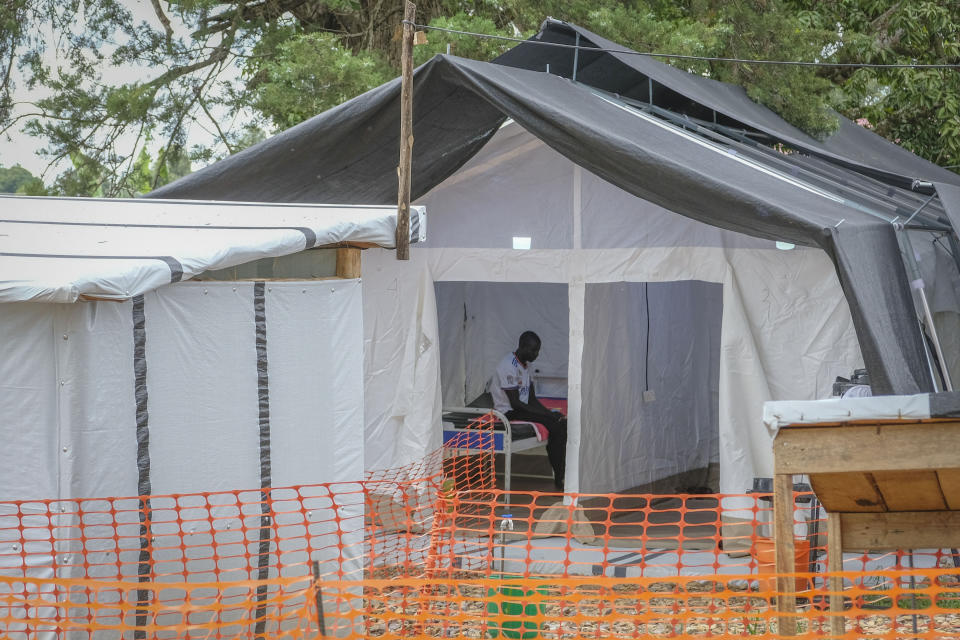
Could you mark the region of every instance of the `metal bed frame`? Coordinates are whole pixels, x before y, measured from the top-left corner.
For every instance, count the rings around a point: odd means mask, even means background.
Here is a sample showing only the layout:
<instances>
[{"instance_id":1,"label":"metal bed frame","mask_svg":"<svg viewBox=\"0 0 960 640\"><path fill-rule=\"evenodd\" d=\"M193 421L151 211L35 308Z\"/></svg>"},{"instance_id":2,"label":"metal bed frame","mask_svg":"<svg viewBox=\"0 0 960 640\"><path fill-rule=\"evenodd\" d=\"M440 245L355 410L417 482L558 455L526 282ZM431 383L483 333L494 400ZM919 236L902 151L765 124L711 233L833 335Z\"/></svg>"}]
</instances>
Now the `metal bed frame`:
<instances>
[{"instance_id":1,"label":"metal bed frame","mask_svg":"<svg viewBox=\"0 0 960 640\"><path fill-rule=\"evenodd\" d=\"M505 457L504 478L504 490L508 493L511 489L512 453L524 451L546 446L548 440L539 441L535 436L514 441L513 439L510 420L501 412L494 409L470 407L444 407L442 411L443 415L453 413L467 414L479 416L492 415L505 427L503 431L496 430L486 431L473 428L443 426L443 443L445 447L449 440L462 433L468 435L464 440L464 445L456 448L469 451L503 453Z\"/></svg>"}]
</instances>

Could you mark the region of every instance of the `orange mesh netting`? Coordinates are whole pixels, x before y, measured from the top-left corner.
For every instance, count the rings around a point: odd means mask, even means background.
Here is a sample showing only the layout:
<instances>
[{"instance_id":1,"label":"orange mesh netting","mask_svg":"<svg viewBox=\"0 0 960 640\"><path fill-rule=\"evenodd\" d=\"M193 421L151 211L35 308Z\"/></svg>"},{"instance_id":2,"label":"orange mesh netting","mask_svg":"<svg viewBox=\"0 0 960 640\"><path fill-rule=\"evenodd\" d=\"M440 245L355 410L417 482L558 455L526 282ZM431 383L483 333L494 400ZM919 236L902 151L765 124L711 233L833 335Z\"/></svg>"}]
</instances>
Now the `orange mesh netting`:
<instances>
[{"instance_id":1,"label":"orange mesh netting","mask_svg":"<svg viewBox=\"0 0 960 640\"><path fill-rule=\"evenodd\" d=\"M366 581L356 585L342 584L321 585L326 592L363 587L365 598L352 601L363 605L351 613L364 622L351 637L410 638L417 637L486 637L525 640L537 638L602 638L767 636L778 633L781 616L795 626L798 635L852 638L947 638L960 636L960 594L957 576L938 570L918 570L907 576L899 572L847 572L842 575L848 586L843 592L820 591L803 593L793 614L779 614L772 603L777 595L773 589L749 590L756 576L726 576L624 579L597 577L593 578L429 580ZM844 611L828 611L829 595L845 596Z\"/></svg>"},{"instance_id":2,"label":"orange mesh netting","mask_svg":"<svg viewBox=\"0 0 960 640\"><path fill-rule=\"evenodd\" d=\"M314 585L307 579L276 579L265 581L198 583L164 583L94 580L0 578L0 627L10 638L31 637L46 633L64 637L144 637L237 638L257 637L286 638L315 637L319 628Z\"/></svg>"},{"instance_id":3,"label":"orange mesh netting","mask_svg":"<svg viewBox=\"0 0 960 640\"><path fill-rule=\"evenodd\" d=\"M634 598L648 616L659 585L673 585L687 599L675 606L693 616L692 584L722 584L721 629L739 635L733 603L749 592L767 601L774 593L769 494L588 495L497 490L493 461L493 421L481 418L475 433L459 434L441 450L407 467L370 473L363 481L279 488L120 498L0 502L0 569L3 633L22 628L18 639L37 629L71 629L99 636L130 628L139 637L178 614L181 626L199 622L194 633L209 637L259 636L267 627L295 634L302 619L328 620L327 632L374 634L376 618L389 636L391 625L423 631L427 622L377 616L398 591L423 617L433 608L432 594L467 600L459 588L444 594L444 584L472 585L496 601L498 584L547 597L539 589L608 588L641 585ZM878 554L845 554L844 569L861 572L845 594L862 616L887 615L901 605L899 588L927 607L930 629L938 628L934 614L952 615L947 587L959 563L952 549ZM796 494L797 572L815 572L795 583L805 591L808 609L820 616L827 588L824 514L810 494ZM479 620L446 616L444 624L488 624L489 611ZM889 613L872 613L885 601L865 591L888 590ZM314 604L307 592L312 574L321 594ZM767 610L757 610L758 623L768 624ZM542 619L536 632L549 631L550 619Z\"/></svg>"}]
</instances>

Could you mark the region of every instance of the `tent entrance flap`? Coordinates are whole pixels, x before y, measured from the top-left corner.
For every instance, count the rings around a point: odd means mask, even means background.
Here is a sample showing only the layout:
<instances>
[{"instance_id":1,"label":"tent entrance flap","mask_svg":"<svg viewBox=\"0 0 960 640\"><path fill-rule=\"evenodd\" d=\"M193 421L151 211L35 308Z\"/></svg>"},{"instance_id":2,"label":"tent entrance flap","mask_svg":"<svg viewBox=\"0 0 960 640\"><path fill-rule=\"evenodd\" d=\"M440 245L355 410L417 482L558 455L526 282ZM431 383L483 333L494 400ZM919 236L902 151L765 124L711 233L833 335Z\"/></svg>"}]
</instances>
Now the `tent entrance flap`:
<instances>
[{"instance_id":1,"label":"tent entrance flap","mask_svg":"<svg viewBox=\"0 0 960 640\"><path fill-rule=\"evenodd\" d=\"M580 491L591 494L640 488L657 492L687 492L697 486L717 491L719 463L719 372L723 285L692 280L650 283L636 282L586 283L582 375L582 401L579 464Z\"/></svg>"}]
</instances>

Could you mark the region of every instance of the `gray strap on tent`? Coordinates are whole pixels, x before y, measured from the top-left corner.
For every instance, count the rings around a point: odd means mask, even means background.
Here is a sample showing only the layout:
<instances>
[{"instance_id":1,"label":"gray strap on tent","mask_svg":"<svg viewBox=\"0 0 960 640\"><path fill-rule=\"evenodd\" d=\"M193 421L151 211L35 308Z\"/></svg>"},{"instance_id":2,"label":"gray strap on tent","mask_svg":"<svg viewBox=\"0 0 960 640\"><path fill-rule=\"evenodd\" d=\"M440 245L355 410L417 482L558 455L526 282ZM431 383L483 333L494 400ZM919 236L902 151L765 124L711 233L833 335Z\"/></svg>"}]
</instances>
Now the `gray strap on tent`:
<instances>
[{"instance_id":1,"label":"gray strap on tent","mask_svg":"<svg viewBox=\"0 0 960 640\"><path fill-rule=\"evenodd\" d=\"M144 305L144 295L134 296L132 309L133 319L134 368L135 384L137 458L139 504L138 505L140 546L138 562L138 582L149 582L151 575L150 529L150 501L149 496L151 492L149 438L149 425L146 350L146 333ZM138 608L136 612L134 638L139 640L147 637L143 628L147 622L147 613L145 609ZM137 589L137 606L144 606L149 603L149 590Z\"/></svg>"},{"instance_id":2,"label":"gray strap on tent","mask_svg":"<svg viewBox=\"0 0 960 640\"><path fill-rule=\"evenodd\" d=\"M272 481L269 391L265 302L265 282L255 282L254 289L255 333L257 360L259 423L259 452L260 458L261 510L257 559L257 579L264 582L269 576L269 560L271 523L270 490ZM266 608L267 586L263 584L257 586L257 599L258 603L255 619L255 637L263 638L266 622Z\"/></svg>"}]
</instances>

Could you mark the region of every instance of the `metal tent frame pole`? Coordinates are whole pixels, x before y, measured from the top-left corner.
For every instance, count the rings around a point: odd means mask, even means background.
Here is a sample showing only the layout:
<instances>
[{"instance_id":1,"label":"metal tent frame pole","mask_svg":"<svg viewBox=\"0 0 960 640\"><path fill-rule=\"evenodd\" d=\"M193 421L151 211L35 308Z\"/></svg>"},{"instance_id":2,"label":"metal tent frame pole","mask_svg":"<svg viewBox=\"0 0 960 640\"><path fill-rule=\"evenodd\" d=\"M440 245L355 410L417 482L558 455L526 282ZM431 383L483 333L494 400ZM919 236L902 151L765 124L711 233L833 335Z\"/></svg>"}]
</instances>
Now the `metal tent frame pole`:
<instances>
[{"instance_id":1,"label":"metal tent frame pole","mask_svg":"<svg viewBox=\"0 0 960 640\"><path fill-rule=\"evenodd\" d=\"M895 221L894 226L900 240L910 278L910 285L918 294L924 324L928 330L940 371L945 390L952 391L953 386L929 304L925 289L925 285L910 236L906 225L910 223L936 196L936 192L925 200L915 212L904 222ZM935 387L939 386L935 374L932 380ZM930 362L932 375L938 369Z\"/></svg>"}]
</instances>

